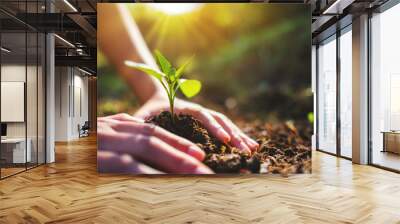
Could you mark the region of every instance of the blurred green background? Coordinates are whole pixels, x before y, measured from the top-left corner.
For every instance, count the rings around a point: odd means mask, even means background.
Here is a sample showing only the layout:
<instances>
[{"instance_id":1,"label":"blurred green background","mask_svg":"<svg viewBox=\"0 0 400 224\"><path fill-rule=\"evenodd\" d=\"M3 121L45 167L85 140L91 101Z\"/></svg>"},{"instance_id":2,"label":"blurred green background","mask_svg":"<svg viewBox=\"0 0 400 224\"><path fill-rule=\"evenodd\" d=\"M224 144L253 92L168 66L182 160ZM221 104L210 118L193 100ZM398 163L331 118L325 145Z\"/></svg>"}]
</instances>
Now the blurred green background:
<instances>
[{"instance_id":1,"label":"blurred green background","mask_svg":"<svg viewBox=\"0 0 400 224\"><path fill-rule=\"evenodd\" d=\"M260 119L268 121L305 121L311 119L313 108L311 86L311 14L308 5L294 4L230 3L187 4L177 3L170 4L162 3L127 4L147 43L152 52L156 49L160 50L177 68L190 57L196 55L184 75L188 78L194 78L203 82L202 92L192 100L206 106L228 114L228 116L238 116L245 119ZM122 112L133 113L139 106L133 94L121 79L99 49L98 56L98 115L102 116Z\"/></svg>"}]
</instances>

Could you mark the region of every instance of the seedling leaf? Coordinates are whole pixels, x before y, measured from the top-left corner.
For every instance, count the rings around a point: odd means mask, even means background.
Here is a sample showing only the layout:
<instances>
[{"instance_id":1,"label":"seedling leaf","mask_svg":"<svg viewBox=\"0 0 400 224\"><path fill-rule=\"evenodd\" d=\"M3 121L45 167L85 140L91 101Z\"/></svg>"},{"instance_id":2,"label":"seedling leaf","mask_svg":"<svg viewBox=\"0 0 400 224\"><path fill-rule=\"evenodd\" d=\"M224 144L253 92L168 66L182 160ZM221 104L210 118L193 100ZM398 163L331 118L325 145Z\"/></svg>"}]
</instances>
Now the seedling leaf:
<instances>
[{"instance_id":1,"label":"seedling leaf","mask_svg":"<svg viewBox=\"0 0 400 224\"><path fill-rule=\"evenodd\" d=\"M194 97L196 95L200 92L201 88L201 82L197 80L180 79L179 82L179 87L184 95L188 98Z\"/></svg>"},{"instance_id":2,"label":"seedling leaf","mask_svg":"<svg viewBox=\"0 0 400 224\"><path fill-rule=\"evenodd\" d=\"M168 75L171 81L174 82L176 79L177 81L176 77L175 73L176 75L176 69L173 67L171 67L169 72Z\"/></svg>"},{"instance_id":3,"label":"seedling leaf","mask_svg":"<svg viewBox=\"0 0 400 224\"><path fill-rule=\"evenodd\" d=\"M192 62L193 56L188 60L180 67L179 68L176 72L175 75L176 78L178 79L182 76L183 72L189 63L190 64Z\"/></svg>"},{"instance_id":4,"label":"seedling leaf","mask_svg":"<svg viewBox=\"0 0 400 224\"><path fill-rule=\"evenodd\" d=\"M127 66L135 68L144 72L147 74L152 76L156 78L161 81L162 81L162 78L165 77L165 74L145 64L133 62L133 61L126 60L125 63Z\"/></svg>"},{"instance_id":5,"label":"seedling leaf","mask_svg":"<svg viewBox=\"0 0 400 224\"><path fill-rule=\"evenodd\" d=\"M167 95L169 101L172 120L174 120L174 103L177 91L180 88L182 92L187 98L191 98L199 93L201 89L201 82L197 80L180 79L185 68L190 63L192 58L189 60L177 70L172 65L160 52L156 50L155 55L157 62L161 71L153 68L145 64L137 63L129 60L125 61L125 65L135 68L144 72L149 75L153 76L159 80Z\"/></svg>"},{"instance_id":6,"label":"seedling leaf","mask_svg":"<svg viewBox=\"0 0 400 224\"><path fill-rule=\"evenodd\" d=\"M172 66L170 62L162 55L160 51L156 50L155 53L155 57L156 55L157 62L160 67L161 71L166 74L170 77L171 75L171 70ZM172 75L174 75L173 73Z\"/></svg>"}]
</instances>

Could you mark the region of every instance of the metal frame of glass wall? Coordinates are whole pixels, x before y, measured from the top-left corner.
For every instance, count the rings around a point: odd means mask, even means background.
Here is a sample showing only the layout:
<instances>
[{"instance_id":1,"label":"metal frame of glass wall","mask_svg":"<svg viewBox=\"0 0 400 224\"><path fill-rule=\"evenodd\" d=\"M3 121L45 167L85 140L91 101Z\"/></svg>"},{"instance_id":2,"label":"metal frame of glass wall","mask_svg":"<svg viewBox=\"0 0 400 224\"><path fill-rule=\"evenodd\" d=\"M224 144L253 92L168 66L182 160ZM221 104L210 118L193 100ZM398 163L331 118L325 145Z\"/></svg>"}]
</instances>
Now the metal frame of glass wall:
<instances>
[{"instance_id":1,"label":"metal frame of glass wall","mask_svg":"<svg viewBox=\"0 0 400 224\"><path fill-rule=\"evenodd\" d=\"M320 41L316 45L316 92L316 138L316 150L322 152L349 160L352 158L342 155L341 150L341 110L340 106L341 102L340 91L341 78L340 53L340 42L341 36L348 32L351 32L351 23L332 34ZM336 133L336 152L330 152L326 149L320 148L320 131L321 131L319 127L321 114L319 107L321 101L321 97L320 90L321 92L320 79L320 65L319 61L320 57L319 52L320 45L325 42L329 42L332 41L336 41L336 72L336 84L335 82L336 87L335 91L336 91L335 97L336 97Z\"/></svg>"},{"instance_id":2,"label":"metal frame of glass wall","mask_svg":"<svg viewBox=\"0 0 400 224\"><path fill-rule=\"evenodd\" d=\"M5 148L5 144L0 144L0 180L39 166L46 163L46 135L47 137L46 128L46 79L47 75L46 66L46 34L29 25L6 10L2 6L8 3L15 3L22 7L25 17L25 22L28 13L38 13L41 9L43 13L43 8L39 9L47 2L44 0L28 0L20 1L5 1L0 4L0 14L19 25L16 30L6 30L0 22L0 46L6 48L7 43L2 40L12 40L13 35L23 39L24 50L19 49L19 53L24 51L25 58L15 56L18 60L16 67L24 67L25 76L24 83L24 119L23 123L24 127L25 150L24 155L24 166L18 163L19 170L15 172L5 172L6 167L10 166L2 156L1 154ZM4 63L11 63L6 60L7 51L1 51L0 58L0 82L2 82L3 73L7 67ZM32 144L32 149L36 151L35 155L31 154L31 158L28 159L28 144ZM18 64L20 59L26 64ZM3 109L0 103L0 111ZM0 102L1 100L1 90L0 92ZM2 121L0 113L0 123ZM9 38L5 38L8 34ZM7 49L12 51L14 49Z\"/></svg>"}]
</instances>

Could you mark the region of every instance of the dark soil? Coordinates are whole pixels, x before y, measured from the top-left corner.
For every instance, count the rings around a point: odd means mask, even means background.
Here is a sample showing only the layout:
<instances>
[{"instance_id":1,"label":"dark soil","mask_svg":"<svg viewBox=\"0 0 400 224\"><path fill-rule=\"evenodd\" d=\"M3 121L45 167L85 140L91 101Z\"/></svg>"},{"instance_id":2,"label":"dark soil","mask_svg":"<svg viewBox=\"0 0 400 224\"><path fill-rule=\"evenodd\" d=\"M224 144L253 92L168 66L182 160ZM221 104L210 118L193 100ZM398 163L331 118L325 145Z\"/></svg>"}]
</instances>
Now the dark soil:
<instances>
[{"instance_id":1,"label":"dark soil","mask_svg":"<svg viewBox=\"0 0 400 224\"><path fill-rule=\"evenodd\" d=\"M259 149L250 155L240 152L240 150L227 144L222 143L210 134L199 121L189 115L181 114L175 116L173 123L170 112L165 111L145 121L160 126L167 130L187 139L197 144L206 153L206 157L203 162L212 169L215 173L270 173L281 174L285 176L292 173L311 173L311 152L310 145L311 129L310 124L305 124L301 125L297 128L291 123L285 123L272 125L263 123L259 121L244 125L243 130L245 133L257 140L260 145Z\"/></svg>"}]
</instances>

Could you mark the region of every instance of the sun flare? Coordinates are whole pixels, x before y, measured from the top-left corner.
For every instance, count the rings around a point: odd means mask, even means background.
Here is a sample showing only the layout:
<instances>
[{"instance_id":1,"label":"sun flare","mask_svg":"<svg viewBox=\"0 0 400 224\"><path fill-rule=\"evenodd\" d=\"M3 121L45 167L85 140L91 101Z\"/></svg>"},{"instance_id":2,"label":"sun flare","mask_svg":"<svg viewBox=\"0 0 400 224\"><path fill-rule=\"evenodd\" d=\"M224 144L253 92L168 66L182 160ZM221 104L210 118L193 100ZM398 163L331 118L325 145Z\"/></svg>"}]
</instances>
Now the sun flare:
<instances>
[{"instance_id":1,"label":"sun flare","mask_svg":"<svg viewBox=\"0 0 400 224\"><path fill-rule=\"evenodd\" d=\"M191 12L195 10L201 6L201 3L151 3L150 6L166 14L171 15L177 15Z\"/></svg>"}]
</instances>

